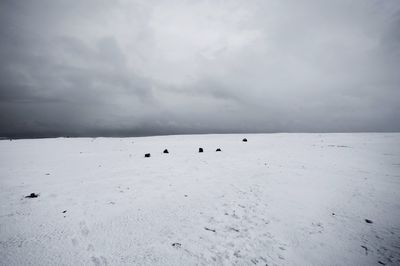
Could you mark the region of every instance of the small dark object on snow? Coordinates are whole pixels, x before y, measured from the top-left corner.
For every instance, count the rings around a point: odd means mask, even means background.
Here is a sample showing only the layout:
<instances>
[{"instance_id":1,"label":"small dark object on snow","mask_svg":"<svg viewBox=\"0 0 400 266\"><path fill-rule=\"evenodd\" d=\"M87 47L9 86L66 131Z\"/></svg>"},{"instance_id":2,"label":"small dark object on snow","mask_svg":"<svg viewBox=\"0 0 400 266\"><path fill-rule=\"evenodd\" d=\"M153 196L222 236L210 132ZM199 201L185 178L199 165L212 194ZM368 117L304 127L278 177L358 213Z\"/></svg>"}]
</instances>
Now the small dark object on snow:
<instances>
[{"instance_id":1,"label":"small dark object on snow","mask_svg":"<svg viewBox=\"0 0 400 266\"><path fill-rule=\"evenodd\" d=\"M66 213L68 211L66 210L65 210L61 213Z\"/></svg>"},{"instance_id":2,"label":"small dark object on snow","mask_svg":"<svg viewBox=\"0 0 400 266\"><path fill-rule=\"evenodd\" d=\"M241 141L246 142L247 142L247 138L245 138Z\"/></svg>"},{"instance_id":3,"label":"small dark object on snow","mask_svg":"<svg viewBox=\"0 0 400 266\"><path fill-rule=\"evenodd\" d=\"M214 232L215 234L216 230L215 229L211 229L207 227L204 227L205 230Z\"/></svg>"},{"instance_id":4,"label":"small dark object on snow","mask_svg":"<svg viewBox=\"0 0 400 266\"><path fill-rule=\"evenodd\" d=\"M164 154L168 154L169 152L166 148L163 152Z\"/></svg>"},{"instance_id":5,"label":"small dark object on snow","mask_svg":"<svg viewBox=\"0 0 400 266\"><path fill-rule=\"evenodd\" d=\"M365 251L365 255L368 255L368 248L366 246L362 245L361 246Z\"/></svg>"},{"instance_id":6,"label":"small dark object on snow","mask_svg":"<svg viewBox=\"0 0 400 266\"><path fill-rule=\"evenodd\" d=\"M178 248L182 247L181 246L181 244L176 242L177 243L173 243L172 246Z\"/></svg>"},{"instance_id":7,"label":"small dark object on snow","mask_svg":"<svg viewBox=\"0 0 400 266\"><path fill-rule=\"evenodd\" d=\"M151 157L150 156L150 153L146 153L144 157L147 158Z\"/></svg>"},{"instance_id":8,"label":"small dark object on snow","mask_svg":"<svg viewBox=\"0 0 400 266\"><path fill-rule=\"evenodd\" d=\"M221 150L222 149L218 148L217 147L216 152L221 152Z\"/></svg>"},{"instance_id":9,"label":"small dark object on snow","mask_svg":"<svg viewBox=\"0 0 400 266\"><path fill-rule=\"evenodd\" d=\"M335 216L335 213L332 213L332 216Z\"/></svg>"},{"instance_id":10,"label":"small dark object on snow","mask_svg":"<svg viewBox=\"0 0 400 266\"><path fill-rule=\"evenodd\" d=\"M199 148L199 153L202 153L203 152L203 148Z\"/></svg>"},{"instance_id":11,"label":"small dark object on snow","mask_svg":"<svg viewBox=\"0 0 400 266\"><path fill-rule=\"evenodd\" d=\"M32 193L29 195L24 197L27 198L37 198L39 195L40 194Z\"/></svg>"},{"instance_id":12,"label":"small dark object on snow","mask_svg":"<svg viewBox=\"0 0 400 266\"><path fill-rule=\"evenodd\" d=\"M366 219L365 218L365 222L371 224L373 223L372 220Z\"/></svg>"}]
</instances>

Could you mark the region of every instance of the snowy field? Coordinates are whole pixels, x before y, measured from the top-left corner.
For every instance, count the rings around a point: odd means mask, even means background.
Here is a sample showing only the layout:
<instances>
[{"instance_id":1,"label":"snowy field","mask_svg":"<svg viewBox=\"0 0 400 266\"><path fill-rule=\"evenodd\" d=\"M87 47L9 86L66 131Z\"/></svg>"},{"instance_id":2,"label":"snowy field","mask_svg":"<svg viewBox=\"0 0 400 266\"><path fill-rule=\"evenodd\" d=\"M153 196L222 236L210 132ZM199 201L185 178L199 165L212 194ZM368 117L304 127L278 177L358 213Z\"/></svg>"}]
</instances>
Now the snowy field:
<instances>
[{"instance_id":1,"label":"snowy field","mask_svg":"<svg viewBox=\"0 0 400 266\"><path fill-rule=\"evenodd\" d=\"M240 135L196 135L126 138L70 138L0 141L0 265L328 265L400 265L400 133L360 134L262 134ZM39 193L38 198L24 198L31 193ZM204 147L204 153L198 153L198 147ZM144 153L151 153L151 158L144 158ZM167 147L169 154L161 153ZM223 152L215 152L216 148L221 148ZM241 142L244 136L249 142Z\"/></svg>"}]
</instances>

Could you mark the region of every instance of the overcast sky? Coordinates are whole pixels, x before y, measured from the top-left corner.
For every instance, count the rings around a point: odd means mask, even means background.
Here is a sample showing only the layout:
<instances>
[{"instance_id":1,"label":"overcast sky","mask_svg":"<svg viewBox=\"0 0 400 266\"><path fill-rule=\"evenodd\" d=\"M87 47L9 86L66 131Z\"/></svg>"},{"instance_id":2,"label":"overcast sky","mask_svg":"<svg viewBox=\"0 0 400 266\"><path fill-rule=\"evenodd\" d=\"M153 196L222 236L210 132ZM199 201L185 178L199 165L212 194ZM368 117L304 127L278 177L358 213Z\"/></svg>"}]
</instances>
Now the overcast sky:
<instances>
[{"instance_id":1,"label":"overcast sky","mask_svg":"<svg viewBox=\"0 0 400 266\"><path fill-rule=\"evenodd\" d=\"M311 132L400 131L400 0L337 0L333 1L311 0L176 1L126 0L38 0L34 1L2 0L0 6L0 136L115 135L144 135L180 133L253 132Z\"/></svg>"}]
</instances>

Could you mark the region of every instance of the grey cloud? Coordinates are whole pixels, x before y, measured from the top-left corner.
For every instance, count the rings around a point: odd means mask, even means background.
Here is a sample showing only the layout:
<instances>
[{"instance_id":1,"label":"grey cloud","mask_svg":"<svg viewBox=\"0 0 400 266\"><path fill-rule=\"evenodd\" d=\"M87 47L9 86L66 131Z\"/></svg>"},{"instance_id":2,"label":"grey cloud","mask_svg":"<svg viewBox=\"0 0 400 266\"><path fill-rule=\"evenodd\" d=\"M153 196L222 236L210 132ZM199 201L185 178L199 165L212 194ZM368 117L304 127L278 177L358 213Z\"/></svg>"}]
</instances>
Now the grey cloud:
<instances>
[{"instance_id":1,"label":"grey cloud","mask_svg":"<svg viewBox=\"0 0 400 266\"><path fill-rule=\"evenodd\" d=\"M384 1L368 0L323 2L314 0L290 1L123 1L60 1L41 0L32 2L20 1L1 1L0 6L0 136L116 135L135 135L181 133L244 132L328 132L351 131L399 131L400 86L400 4L394 0Z\"/></svg>"}]
</instances>

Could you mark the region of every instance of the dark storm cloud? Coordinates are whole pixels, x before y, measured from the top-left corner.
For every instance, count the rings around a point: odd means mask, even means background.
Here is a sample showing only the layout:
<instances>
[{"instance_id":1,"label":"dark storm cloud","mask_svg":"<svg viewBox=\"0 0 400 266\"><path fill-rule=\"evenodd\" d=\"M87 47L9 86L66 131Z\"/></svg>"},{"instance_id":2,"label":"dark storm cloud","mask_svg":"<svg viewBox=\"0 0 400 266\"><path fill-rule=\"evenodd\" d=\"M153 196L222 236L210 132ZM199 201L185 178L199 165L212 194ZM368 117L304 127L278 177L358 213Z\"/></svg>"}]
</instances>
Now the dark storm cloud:
<instances>
[{"instance_id":1,"label":"dark storm cloud","mask_svg":"<svg viewBox=\"0 0 400 266\"><path fill-rule=\"evenodd\" d=\"M41 0L37 1L0 1L0 136L107 135L138 135L172 133L309 131L400 131L399 115L400 111L400 74L400 3L394 0L322 1L305 0L301 1L278 0L260 1L79 1Z\"/></svg>"}]
</instances>

